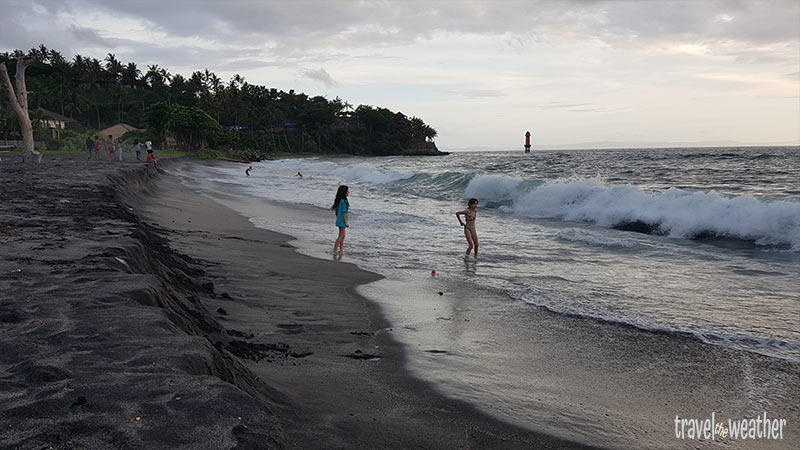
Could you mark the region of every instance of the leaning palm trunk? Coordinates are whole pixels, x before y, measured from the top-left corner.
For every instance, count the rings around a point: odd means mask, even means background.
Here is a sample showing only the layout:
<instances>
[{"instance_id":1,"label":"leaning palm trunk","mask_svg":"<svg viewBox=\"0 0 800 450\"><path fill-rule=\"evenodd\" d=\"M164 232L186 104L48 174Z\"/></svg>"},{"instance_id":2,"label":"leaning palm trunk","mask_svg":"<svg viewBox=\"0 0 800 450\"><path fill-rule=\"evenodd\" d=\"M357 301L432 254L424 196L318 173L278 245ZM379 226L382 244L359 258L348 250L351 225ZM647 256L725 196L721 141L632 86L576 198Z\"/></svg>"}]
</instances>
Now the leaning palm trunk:
<instances>
[{"instance_id":1,"label":"leaning palm trunk","mask_svg":"<svg viewBox=\"0 0 800 450\"><path fill-rule=\"evenodd\" d=\"M17 68L15 76L16 86L16 94L14 87L11 82L7 69L4 63L0 63L0 74L3 83L6 87L10 103L19 121L23 139L23 161L32 160L34 155L36 156L35 160L37 164L41 163L42 154L34 149L33 127L29 115L27 95L25 80L25 68L36 60L28 58L21 57L17 59Z\"/></svg>"}]
</instances>

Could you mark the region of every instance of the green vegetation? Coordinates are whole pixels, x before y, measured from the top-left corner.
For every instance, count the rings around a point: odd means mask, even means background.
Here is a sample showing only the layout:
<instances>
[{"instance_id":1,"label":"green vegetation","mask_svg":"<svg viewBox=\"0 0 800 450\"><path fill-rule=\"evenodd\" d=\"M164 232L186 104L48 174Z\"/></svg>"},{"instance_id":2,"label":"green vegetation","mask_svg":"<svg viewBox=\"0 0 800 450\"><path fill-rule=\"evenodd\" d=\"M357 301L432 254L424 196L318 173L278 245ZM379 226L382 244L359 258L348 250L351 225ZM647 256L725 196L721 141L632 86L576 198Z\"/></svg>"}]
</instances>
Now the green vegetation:
<instances>
[{"instance_id":1,"label":"green vegetation","mask_svg":"<svg viewBox=\"0 0 800 450\"><path fill-rule=\"evenodd\" d=\"M211 71L195 71L188 78L152 64L143 72L135 62L122 63L111 53L101 60L77 55L69 62L57 51L42 46L27 53L42 61L27 68L27 83L32 121L38 125L34 135L52 150L82 151L86 136L116 123L124 123L147 130L144 134L124 136L125 141L152 139L158 148L164 148L168 142L192 153L209 148L223 149L229 157L257 158L264 155L287 154L335 154L381 155L411 153L438 153L433 140L438 133L420 119L378 107L361 105L356 108L338 97L332 100L250 84L237 74L225 83ZM44 112L40 107L74 120L69 127L75 131L62 131L60 139L52 139L41 125ZM19 126L2 93L0 97L0 139L19 139ZM25 54L18 50L12 53L0 53L0 63L6 64L12 77L17 59Z\"/></svg>"}]
</instances>

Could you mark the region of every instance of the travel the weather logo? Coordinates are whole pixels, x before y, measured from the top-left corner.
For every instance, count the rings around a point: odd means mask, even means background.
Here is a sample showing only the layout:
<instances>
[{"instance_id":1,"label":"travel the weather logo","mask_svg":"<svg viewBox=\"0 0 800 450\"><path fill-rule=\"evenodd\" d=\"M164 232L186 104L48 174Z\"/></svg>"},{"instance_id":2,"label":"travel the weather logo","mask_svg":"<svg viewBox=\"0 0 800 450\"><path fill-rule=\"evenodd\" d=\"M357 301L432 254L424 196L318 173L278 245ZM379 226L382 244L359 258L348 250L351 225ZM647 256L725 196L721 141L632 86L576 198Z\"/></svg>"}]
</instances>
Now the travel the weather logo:
<instances>
[{"instance_id":1,"label":"travel the weather logo","mask_svg":"<svg viewBox=\"0 0 800 450\"><path fill-rule=\"evenodd\" d=\"M765 412L755 418L733 419L717 422L715 413L713 411L710 418L704 419L694 419L682 418L676 414L674 421L676 439L701 440L716 440L720 439L749 440L763 439L772 440L783 440L783 431L786 426L786 418L769 418Z\"/></svg>"}]
</instances>

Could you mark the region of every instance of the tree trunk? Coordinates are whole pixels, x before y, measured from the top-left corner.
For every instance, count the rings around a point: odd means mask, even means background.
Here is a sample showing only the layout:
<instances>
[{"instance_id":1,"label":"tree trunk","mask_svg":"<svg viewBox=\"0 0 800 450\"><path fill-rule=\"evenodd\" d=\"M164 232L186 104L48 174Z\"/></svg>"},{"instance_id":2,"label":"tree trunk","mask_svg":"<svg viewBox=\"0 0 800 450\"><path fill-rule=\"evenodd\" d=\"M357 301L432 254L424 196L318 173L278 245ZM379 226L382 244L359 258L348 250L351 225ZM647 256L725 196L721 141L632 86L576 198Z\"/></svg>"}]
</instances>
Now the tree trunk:
<instances>
[{"instance_id":1,"label":"tree trunk","mask_svg":"<svg viewBox=\"0 0 800 450\"><path fill-rule=\"evenodd\" d=\"M93 92L92 96L94 103L96 111L97 117L97 130L101 130L100 121L100 115L99 108L96 97L96 92Z\"/></svg>"},{"instance_id":2,"label":"tree trunk","mask_svg":"<svg viewBox=\"0 0 800 450\"><path fill-rule=\"evenodd\" d=\"M28 110L27 93L25 79L25 69L33 60L20 57L17 61L17 69L15 74L16 88L16 94L14 87L11 82L7 69L4 63L0 63L0 76L8 92L9 101L18 119L23 139L23 161L29 160L34 160L33 155L36 155L35 160L37 164L41 163L42 154L34 149L33 129Z\"/></svg>"}]
</instances>

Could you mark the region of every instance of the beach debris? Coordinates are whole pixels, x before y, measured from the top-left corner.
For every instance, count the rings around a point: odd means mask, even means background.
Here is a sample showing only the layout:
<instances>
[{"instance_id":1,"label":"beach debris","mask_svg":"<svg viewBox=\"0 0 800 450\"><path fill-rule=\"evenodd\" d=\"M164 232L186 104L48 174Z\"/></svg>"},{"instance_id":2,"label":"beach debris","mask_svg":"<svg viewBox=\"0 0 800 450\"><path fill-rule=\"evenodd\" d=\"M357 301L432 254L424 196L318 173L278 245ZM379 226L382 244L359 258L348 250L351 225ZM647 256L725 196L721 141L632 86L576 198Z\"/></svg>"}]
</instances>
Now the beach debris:
<instances>
[{"instance_id":1,"label":"beach debris","mask_svg":"<svg viewBox=\"0 0 800 450\"><path fill-rule=\"evenodd\" d=\"M128 263L122 258L118 257L114 257L114 259L122 264L127 267L130 267Z\"/></svg>"},{"instance_id":2,"label":"beach debris","mask_svg":"<svg viewBox=\"0 0 800 450\"><path fill-rule=\"evenodd\" d=\"M354 331L349 333L352 335L361 336L370 336L374 335L374 333L366 331Z\"/></svg>"},{"instance_id":3,"label":"beach debris","mask_svg":"<svg viewBox=\"0 0 800 450\"><path fill-rule=\"evenodd\" d=\"M181 399L181 397L179 396L177 396L173 399L176 401L180 401Z\"/></svg>"},{"instance_id":4,"label":"beach debris","mask_svg":"<svg viewBox=\"0 0 800 450\"><path fill-rule=\"evenodd\" d=\"M136 422L140 422L141 421L141 417L140 416L136 416L136 417L131 418L129 422L130 423Z\"/></svg>"},{"instance_id":5,"label":"beach debris","mask_svg":"<svg viewBox=\"0 0 800 450\"><path fill-rule=\"evenodd\" d=\"M360 350L356 350L352 353L347 355L340 355L346 357L353 359L371 361L375 361L379 360L383 357L379 355L368 354L370 353L364 353Z\"/></svg>"},{"instance_id":6,"label":"beach debris","mask_svg":"<svg viewBox=\"0 0 800 450\"><path fill-rule=\"evenodd\" d=\"M426 353L437 354L451 354L446 350L433 349L429 350L425 350Z\"/></svg>"}]
</instances>

